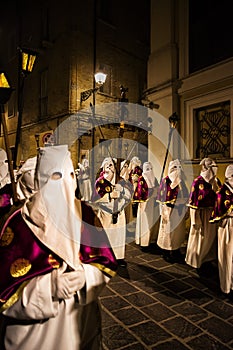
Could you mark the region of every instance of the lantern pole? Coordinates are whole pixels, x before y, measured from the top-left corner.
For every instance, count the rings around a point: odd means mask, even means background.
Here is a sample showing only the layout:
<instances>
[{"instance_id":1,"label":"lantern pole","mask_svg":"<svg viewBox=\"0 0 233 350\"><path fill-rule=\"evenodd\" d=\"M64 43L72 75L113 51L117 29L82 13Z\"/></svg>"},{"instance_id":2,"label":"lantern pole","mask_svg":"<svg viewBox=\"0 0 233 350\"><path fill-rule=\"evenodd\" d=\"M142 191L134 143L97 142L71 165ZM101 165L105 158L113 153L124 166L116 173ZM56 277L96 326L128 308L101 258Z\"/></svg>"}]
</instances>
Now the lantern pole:
<instances>
[{"instance_id":1,"label":"lantern pole","mask_svg":"<svg viewBox=\"0 0 233 350\"><path fill-rule=\"evenodd\" d=\"M12 190L12 194L13 202L15 205L18 201L17 197L15 181L11 154L7 127L5 117L5 110L4 106L6 102L7 103L10 98L11 94L13 90L9 85L7 81L4 73L1 73L0 76L0 125L4 126L3 127L3 130L4 140L6 151L8 162L8 166L10 175Z\"/></svg>"},{"instance_id":2,"label":"lantern pole","mask_svg":"<svg viewBox=\"0 0 233 350\"><path fill-rule=\"evenodd\" d=\"M16 133L15 145L13 161L13 166L15 170L17 166L17 160L18 150L20 142L21 133L22 119L23 112L24 90L24 85L25 79L32 71L36 57L37 54L33 51L26 49L19 49L19 59L18 80L18 119Z\"/></svg>"},{"instance_id":3,"label":"lantern pole","mask_svg":"<svg viewBox=\"0 0 233 350\"><path fill-rule=\"evenodd\" d=\"M160 183L161 183L164 173L164 172L166 165L167 160L170 147L170 145L173 133L176 128L177 124L179 120L179 118L175 111L169 118L170 127L169 132L168 139L168 143L166 151L165 157L161 174L160 179Z\"/></svg>"}]
</instances>

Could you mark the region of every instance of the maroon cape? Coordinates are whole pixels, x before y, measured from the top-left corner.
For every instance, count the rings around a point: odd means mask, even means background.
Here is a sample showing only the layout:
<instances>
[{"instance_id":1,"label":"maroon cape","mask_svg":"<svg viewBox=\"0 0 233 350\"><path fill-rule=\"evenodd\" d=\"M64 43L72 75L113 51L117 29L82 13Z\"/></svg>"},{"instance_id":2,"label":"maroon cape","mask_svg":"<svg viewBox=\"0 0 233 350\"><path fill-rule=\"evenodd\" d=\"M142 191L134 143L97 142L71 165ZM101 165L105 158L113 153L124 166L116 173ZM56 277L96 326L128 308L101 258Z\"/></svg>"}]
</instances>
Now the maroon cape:
<instances>
[{"instance_id":1,"label":"maroon cape","mask_svg":"<svg viewBox=\"0 0 233 350\"><path fill-rule=\"evenodd\" d=\"M229 188L226 184L223 184L220 190L216 195L216 199L213 212L212 213L210 220L210 222L215 222L220 220L226 217L232 212L233 208L233 194Z\"/></svg>"},{"instance_id":2,"label":"maroon cape","mask_svg":"<svg viewBox=\"0 0 233 350\"><path fill-rule=\"evenodd\" d=\"M38 240L22 218L21 209L16 209L5 221L1 223L0 242L0 307L4 305L10 297L16 295L19 288L24 286L24 282L28 281L32 278L49 272L61 265L61 259L51 251ZM80 250L80 260L86 264L91 264L97 267L104 273L110 277L115 275L117 268L117 263L113 252L109 244L106 234L91 208L84 203L82 203L83 222L82 226Z\"/></svg>"}]
</instances>

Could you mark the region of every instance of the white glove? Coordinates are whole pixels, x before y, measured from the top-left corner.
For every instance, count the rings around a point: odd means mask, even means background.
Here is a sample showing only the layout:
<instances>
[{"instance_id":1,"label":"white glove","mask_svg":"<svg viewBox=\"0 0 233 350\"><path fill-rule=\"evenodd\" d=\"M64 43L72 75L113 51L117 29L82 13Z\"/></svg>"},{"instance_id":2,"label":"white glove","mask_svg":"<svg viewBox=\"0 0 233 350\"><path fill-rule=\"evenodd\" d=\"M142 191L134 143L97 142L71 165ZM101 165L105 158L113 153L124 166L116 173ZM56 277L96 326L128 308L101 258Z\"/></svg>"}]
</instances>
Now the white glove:
<instances>
[{"instance_id":1,"label":"white glove","mask_svg":"<svg viewBox=\"0 0 233 350\"><path fill-rule=\"evenodd\" d=\"M67 268L67 264L63 261L63 265L58 269L53 270L51 275L52 289L52 296L56 299L68 299L73 297L76 291L80 290L85 284L85 275L83 267L81 265L76 271L64 272Z\"/></svg>"},{"instance_id":2,"label":"white glove","mask_svg":"<svg viewBox=\"0 0 233 350\"><path fill-rule=\"evenodd\" d=\"M120 184L116 184L114 187L114 190L110 193L110 197L113 199L117 199L120 198L121 192L123 192L123 188Z\"/></svg>"},{"instance_id":3,"label":"white glove","mask_svg":"<svg viewBox=\"0 0 233 350\"><path fill-rule=\"evenodd\" d=\"M115 191L117 191L121 193L123 190L123 189L122 185L118 184L116 184L115 187Z\"/></svg>"}]
</instances>

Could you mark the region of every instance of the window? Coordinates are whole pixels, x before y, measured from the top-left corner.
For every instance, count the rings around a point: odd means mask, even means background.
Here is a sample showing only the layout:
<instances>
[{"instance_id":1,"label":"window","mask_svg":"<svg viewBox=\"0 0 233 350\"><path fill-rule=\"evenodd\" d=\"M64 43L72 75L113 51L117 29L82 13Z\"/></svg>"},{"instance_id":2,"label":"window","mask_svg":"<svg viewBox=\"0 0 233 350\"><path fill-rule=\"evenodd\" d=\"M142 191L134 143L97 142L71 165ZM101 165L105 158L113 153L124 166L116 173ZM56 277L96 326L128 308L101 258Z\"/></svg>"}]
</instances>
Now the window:
<instances>
[{"instance_id":1,"label":"window","mask_svg":"<svg viewBox=\"0 0 233 350\"><path fill-rule=\"evenodd\" d=\"M41 73L40 82L40 117L44 117L47 116L48 112L48 81L47 83L48 77L48 70L46 69Z\"/></svg>"},{"instance_id":2,"label":"window","mask_svg":"<svg viewBox=\"0 0 233 350\"><path fill-rule=\"evenodd\" d=\"M232 12L231 8L232 2L228 0L217 1L209 0L189 0L189 74L227 59L233 56L233 45L229 44L232 42Z\"/></svg>"},{"instance_id":3,"label":"window","mask_svg":"<svg viewBox=\"0 0 233 350\"><path fill-rule=\"evenodd\" d=\"M194 145L196 152L196 157L201 158L209 156L217 158L226 158L230 157L230 101L227 101L212 105L205 107L199 108L194 110L194 116L197 124L193 126L196 134L196 145Z\"/></svg>"}]
</instances>

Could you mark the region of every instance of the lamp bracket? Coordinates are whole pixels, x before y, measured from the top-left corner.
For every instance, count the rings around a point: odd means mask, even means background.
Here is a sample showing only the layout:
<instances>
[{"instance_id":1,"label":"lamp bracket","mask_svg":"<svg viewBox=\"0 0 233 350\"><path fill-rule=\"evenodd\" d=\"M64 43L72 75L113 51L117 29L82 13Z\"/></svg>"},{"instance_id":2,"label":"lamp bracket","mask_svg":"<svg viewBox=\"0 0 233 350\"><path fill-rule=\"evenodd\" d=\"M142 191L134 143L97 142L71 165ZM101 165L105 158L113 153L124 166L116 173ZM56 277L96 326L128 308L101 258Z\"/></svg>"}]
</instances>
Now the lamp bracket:
<instances>
[{"instance_id":1,"label":"lamp bracket","mask_svg":"<svg viewBox=\"0 0 233 350\"><path fill-rule=\"evenodd\" d=\"M99 87L95 87L97 88L87 90L82 92L81 93L81 104L84 100L85 102L91 95L99 90Z\"/></svg>"}]
</instances>

